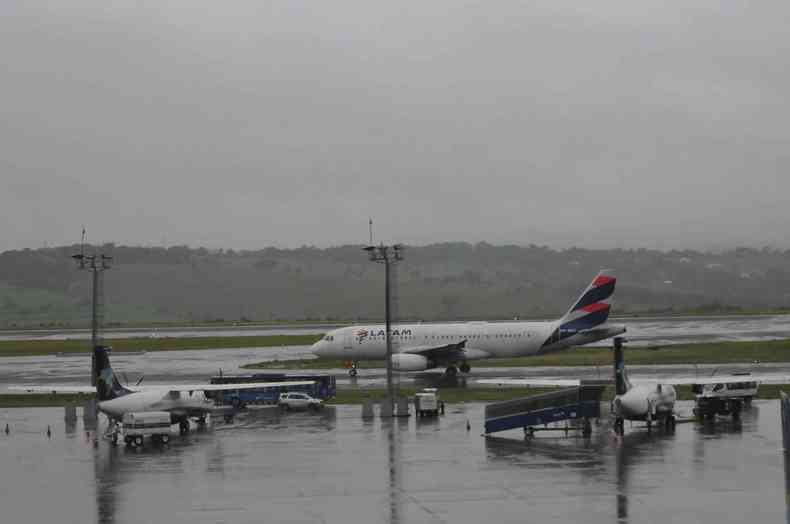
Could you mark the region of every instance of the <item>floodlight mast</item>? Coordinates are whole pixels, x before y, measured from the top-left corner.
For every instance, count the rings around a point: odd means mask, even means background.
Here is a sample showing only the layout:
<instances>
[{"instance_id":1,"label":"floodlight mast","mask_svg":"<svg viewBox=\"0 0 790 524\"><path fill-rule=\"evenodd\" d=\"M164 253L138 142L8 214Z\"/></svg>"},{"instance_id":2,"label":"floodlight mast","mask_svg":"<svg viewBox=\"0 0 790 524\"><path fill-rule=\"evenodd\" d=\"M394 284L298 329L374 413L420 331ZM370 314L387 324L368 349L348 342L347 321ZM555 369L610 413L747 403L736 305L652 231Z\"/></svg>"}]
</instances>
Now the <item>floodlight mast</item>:
<instances>
[{"instance_id":1,"label":"floodlight mast","mask_svg":"<svg viewBox=\"0 0 790 524\"><path fill-rule=\"evenodd\" d=\"M110 269L111 265L112 257L102 254L85 255L85 230L83 227L83 234L80 254L71 255L78 263L78 269L83 270L89 270L92 274L92 302L91 325L91 385L96 387L96 371L95 348L101 343L100 334L100 326L102 317L100 299L100 276L106 270Z\"/></svg>"},{"instance_id":2,"label":"floodlight mast","mask_svg":"<svg viewBox=\"0 0 790 524\"><path fill-rule=\"evenodd\" d=\"M394 413L393 406L395 398L393 383L392 356L391 323L391 265L399 262L403 260L402 254L403 246L399 244L391 246L387 246L382 243L378 246L372 245L367 246L363 249L368 252L370 261L378 263L384 264L385 268L385 329L386 351L387 389L387 401L389 404L389 409L388 413Z\"/></svg>"}]
</instances>

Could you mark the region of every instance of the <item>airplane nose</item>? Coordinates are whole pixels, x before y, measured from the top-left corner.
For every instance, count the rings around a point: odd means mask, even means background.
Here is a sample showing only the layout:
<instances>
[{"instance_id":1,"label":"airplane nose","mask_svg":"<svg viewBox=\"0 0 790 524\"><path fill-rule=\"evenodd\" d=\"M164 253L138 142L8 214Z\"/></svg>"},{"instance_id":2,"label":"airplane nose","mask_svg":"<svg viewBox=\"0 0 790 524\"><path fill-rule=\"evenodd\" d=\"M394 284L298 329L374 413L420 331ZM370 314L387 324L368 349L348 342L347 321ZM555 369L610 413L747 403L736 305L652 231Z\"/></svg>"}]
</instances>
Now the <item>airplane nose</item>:
<instances>
[{"instance_id":1,"label":"airplane nose","mask_svg":"<svg viewBox=\"0 0 790 524\"><path fill-rule=\"evenodd\" d=\"M644 396L640 395L626 393L618 398L619 402L616 402L616 405L619 410L619 416L629 417L630 416L640 416L646 414L648 409L647 400Z\"/></svg>"},{"instance_id":2,"label":"airplane nose","mask_svg":"<svg viewBox=\"0 0 790 524\"><path fill-rule=\"evenodd\" d=\"M100 402L97 405L98 410L103 413L112 418L120 418L123 414L123 410L119 409L119 406L113 401L117 399L113 399Z\"/></svg>"},{"instance_id":3,"label":"airplane nose","mask_svg":"<svg viewBox=\"0 0 790 524\"><path fill-rule=\"evenodd\" d=\"M311 352L315 355L319 357L321 356L325 349L325 345L323 341L319 341L319 342L314 343L311 348Z\"/></svg>"}]
</instances>

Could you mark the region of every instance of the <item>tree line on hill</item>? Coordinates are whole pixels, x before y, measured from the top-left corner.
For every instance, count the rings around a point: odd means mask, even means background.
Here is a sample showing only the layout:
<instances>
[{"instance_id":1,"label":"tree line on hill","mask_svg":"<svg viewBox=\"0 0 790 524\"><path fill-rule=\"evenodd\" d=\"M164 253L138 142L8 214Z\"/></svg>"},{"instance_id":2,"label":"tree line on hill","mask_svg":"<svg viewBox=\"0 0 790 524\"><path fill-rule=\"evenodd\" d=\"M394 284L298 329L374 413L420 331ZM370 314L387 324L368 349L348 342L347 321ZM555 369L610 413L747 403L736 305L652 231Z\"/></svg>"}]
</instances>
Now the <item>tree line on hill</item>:
<instances>
[{"instance_id":1,"label":"tree line on hill","mask_svg":"<svg viewBox=\"0 0 790 524\"><path fill-rule=\"evenodd\" d=\"M485 243L446 243L405 248L405 260L397 266L397 309L401 319L446 320L548 317L561 315L601 267L613 269L619 279L613 305L615 314L696 312L705 313L782 309L790 307L790 251L742 248L716 253L638 249L553 249L543 246L496 246ZM380 319L383 315L383 266L369 262L360 245L326 248L304 247L295 249L215 250L177 246L167 248L106 245L88 247L86 252L102 252L113 256L113 267L104 275L105 319L108 323L164 321L202 322L220 320L254 320L259 321ZM79 245L0 252L0 327L60 324L85 324L90 317L90 274L78 270L71 255L79 251Z\"/></svg>"}]
</instances>

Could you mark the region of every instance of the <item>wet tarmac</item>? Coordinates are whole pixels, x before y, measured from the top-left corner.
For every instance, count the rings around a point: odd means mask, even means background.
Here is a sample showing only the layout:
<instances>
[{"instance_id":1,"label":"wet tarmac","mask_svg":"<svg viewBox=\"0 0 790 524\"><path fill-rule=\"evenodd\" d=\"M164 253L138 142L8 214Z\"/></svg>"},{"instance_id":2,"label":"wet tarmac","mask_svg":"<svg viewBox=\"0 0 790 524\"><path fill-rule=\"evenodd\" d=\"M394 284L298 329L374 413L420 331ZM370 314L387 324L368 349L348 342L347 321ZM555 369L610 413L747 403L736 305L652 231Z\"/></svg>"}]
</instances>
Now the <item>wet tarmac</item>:
<instances>
[{"instance_id":1,"label":"wet tarmac","mask_svg":"<svg viewBox=\"0 0 790 524\"><path fill-rule=\"evenodd\" d=\"M634 317L612 318L610 322L627 325L629 340L635 345L659 345L708 341L731 341L768 340L790 338L790 315L746 315L742 316L662 317ZM314 324L280 325L276 326L262 325L250 325L223 327L206 326L202 327L112 328L105 329L105 337L112 338L150 337L154 338L177 337L222 337L320 334L340 326L336 324L319 323ZM52 330L41 329L37 330L0 330L0 340L39 340L90 339L90 330L84 329Z\"/></svg>"},{"instance_id":2,"label":"wet tarmac","mask_svg":"<svg viewBox=\"0 0 790 524\"><path fill-rule=\"evenodd\" d=\"M710 425L679 424L674 435L652 434L633 426L621 441L612 436L603 422L590 439L541 436L526 442L517 430L496 438L482 438L483 404L449 405L446 415L434 421L407 419L362 421L359 406L338 406L319 414L264 411L173 440L169 446L131 449L87 438L81 421L66 427L62 409L0 409L0 425L10 424L10 435L0 434L0 521L12 523L266 522L391 523L570 522L600 523L776 522L787 520L787 470L781 446L778 401L757 401L738 424L724 418ZM46 425L52 425L52 438L46 436ZM690 403L681 403L681 410L690 410Z\"/></svg>"},{"instance_id":3,"label":"wet tarmac","mask_svg":"<svg viewBox=\"0 0 790 524\"><path fill-rule=\"evenodd\" d=\"M273 348L252 348L182 351L162 351L143 353L112 353L112 365L123 383L134 384L143 376L143 385L183 383L205 383L221 370L225 374L245 374L257 372L278 372L278 369L246 370L239 367L250 362L312 358L309 345ZM485 367L485 361L473 364L472 373L452 379L445 377L441 368L424 372L396 374L396 381L405 386L430 387L479 387L477 379L541 378L546 380L575 378L586 379L608 379L611 375L611 366ZM7 357L0 360L0 390L13 386L54 384L59 385L84 385L89 383L90 360L87 355L70 354L60 357L49 356ZM790 373L790 363L745 363L724 364L629 365L629 375L633 378L655 378L724 375L736 372L769 373ZM352 379L344 369L306 369L290 372L309 374L333 374L339 387L356 387L367 388L382 387L386 382L386 371L382 369L360 369L359 376Z\"/></svg>"},{"instance_id":4,"label":"wet tarmac","mask_svg":"<svg viewBox=\"0 0 790 524\"><path fill-rule=\"evenodd\" d=\"M233 374L255 372L242 370L240 366L253 362L313 358L309 346L285 346L277 347L131 353L115 352L112 357L113 366L123 381L133 384L143 376L145 384L203 382L220 371ZM763 340L790 337L790 316L667 318L639 319L627 323L629 346L670 342L714 340ZM65 385L86 385L89 381L89 360L87 355L67 354L60 356L2 357L0 371L0 389L10 386L54 384ZM499 379L531 377L601 379L610 376L609 366L592 367L487 368L483 361L473 364L472 374L453 383L445 383L440 369L423 373L399 375L398 379L403 385L475 387L475 379ZM715 365L628 366L633 377L702 376L746 371L772 373L790 373L790 364L741 363L737 364ZM337 378L339 386L380 387L386 382L384 370L362 370L356 380L350 379L344 370L314 370L304 369L304 373L333 373ZM305 330L323 328L327 325L301 326ZM245 330L222 331L230 334L251 333ZM611 341L601 341L601 345L610 345Z\"/></svg>"}]
</instances>

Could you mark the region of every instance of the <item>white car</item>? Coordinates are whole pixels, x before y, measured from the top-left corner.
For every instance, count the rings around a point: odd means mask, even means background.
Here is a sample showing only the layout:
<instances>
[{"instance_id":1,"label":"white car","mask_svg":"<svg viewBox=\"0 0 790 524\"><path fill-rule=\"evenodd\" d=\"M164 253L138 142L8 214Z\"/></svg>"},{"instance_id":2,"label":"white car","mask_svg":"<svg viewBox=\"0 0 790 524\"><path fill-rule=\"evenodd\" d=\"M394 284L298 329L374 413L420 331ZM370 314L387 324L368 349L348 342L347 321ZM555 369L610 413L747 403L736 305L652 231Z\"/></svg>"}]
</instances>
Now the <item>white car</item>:
<instances>
[{"instance_id":1,"label":"white car","mask_svg":"<svg viewBox=\"0 0 790 524\"><path fill-rule=\"evenodd\" d=\"M294 409L319 409L323 407L323 403L320 399L316 399L305 393L297 392L290 392L280 394L278 405L283 409L287 410Z\"/></svg>"}]
</instances>

